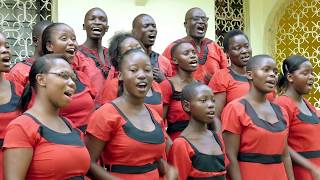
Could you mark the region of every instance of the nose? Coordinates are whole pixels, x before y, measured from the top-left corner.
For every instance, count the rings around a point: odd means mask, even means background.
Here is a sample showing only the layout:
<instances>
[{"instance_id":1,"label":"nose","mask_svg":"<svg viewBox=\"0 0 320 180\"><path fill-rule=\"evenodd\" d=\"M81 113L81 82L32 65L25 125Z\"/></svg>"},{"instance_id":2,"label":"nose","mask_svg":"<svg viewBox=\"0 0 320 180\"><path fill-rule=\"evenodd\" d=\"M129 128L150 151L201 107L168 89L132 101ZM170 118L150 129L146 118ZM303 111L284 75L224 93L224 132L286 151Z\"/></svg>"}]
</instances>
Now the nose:
<instances>
[{"instance_id":1,"label":"nose","mask_svg":"<svg viewBox=\"0 0 320 180\"><path fill-rule=\"evenodd\" d=\"M75 81L77 80L73 80L70 76L67 82L67 85L71 88L76 89L76 82Z\"/></svg>"},{"instance_id":2,"label":"nose","mask_svg":"<svg viewBox=\"0 0 320 180\"><path fill-rule=\"evenodd\" d=\"M139 70L138 77L138 79L145 79L146 78L146 74L144 70Z\"/></svg>"}]
</instances>

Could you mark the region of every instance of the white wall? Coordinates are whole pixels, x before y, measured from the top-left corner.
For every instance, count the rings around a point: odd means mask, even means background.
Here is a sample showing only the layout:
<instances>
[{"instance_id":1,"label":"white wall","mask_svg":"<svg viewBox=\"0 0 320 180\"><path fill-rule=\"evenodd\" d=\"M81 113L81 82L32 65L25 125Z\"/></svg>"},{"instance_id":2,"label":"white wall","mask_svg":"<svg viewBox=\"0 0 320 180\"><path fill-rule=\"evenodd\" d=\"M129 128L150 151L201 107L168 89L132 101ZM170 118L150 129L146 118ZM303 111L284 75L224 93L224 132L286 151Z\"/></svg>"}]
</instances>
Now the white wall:
<instances>
[{"instance_id":1,"label":"white wall","mask_svg":"<svg viewBox=\"0 0 320 180\"><path fill-rule=\"evenodd\" d=\"M108 46L109 38L117 31L130 31L131 29L132 21L136 15L143 13L149 14L155 19L158 30L158 34L156 42L153 49L161 54L166 46L173 41L186 35L184 26L183 25L185 13L189 9L193 7L198 7L202 8L210 19L208 27L207 36L208 38L215 39L214 24L214 0L148 0L145 6L137 6L134 2L142 0L57 0L58 5L57 8L57 21L66 23L73 27L77 36L78 42L80 45L85 41L86 37L85 31L82 28L83 21L85 13L90 9L94 7L100 7L107 13L110 28L103 40L103 45Z\"/></svg>"}]
</instances>

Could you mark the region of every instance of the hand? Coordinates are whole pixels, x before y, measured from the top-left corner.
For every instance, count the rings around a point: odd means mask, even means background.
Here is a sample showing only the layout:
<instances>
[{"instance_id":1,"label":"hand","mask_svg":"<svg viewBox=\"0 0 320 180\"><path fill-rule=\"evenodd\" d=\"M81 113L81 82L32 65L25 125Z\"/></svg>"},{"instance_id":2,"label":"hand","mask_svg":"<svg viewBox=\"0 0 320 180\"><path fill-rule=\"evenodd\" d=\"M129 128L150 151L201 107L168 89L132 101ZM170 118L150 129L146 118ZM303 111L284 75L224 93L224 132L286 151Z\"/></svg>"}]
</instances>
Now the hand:
<instances>
[{"instance_id":1,"label":"hand","mask_svg":"<svg viewBox=\"0 0 320 180\"><path fill-rule=\"evenodd\" d=\"M154 80L159 83L163 81L165 78L164 74L161 72L159 68L154 67L153 70L153 72Z\"/></svg>"}]
</instances>

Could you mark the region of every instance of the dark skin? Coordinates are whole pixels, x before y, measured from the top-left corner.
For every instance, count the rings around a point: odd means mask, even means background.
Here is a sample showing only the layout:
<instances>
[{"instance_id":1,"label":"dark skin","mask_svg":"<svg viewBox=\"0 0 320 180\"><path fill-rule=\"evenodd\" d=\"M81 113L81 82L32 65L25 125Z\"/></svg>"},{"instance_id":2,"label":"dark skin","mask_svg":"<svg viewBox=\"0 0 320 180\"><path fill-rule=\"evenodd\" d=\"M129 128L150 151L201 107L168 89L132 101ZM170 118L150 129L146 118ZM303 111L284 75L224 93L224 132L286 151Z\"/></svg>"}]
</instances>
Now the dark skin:
<instances>
[{"instance_id":1,"label":"dark skin","mask_svg":"<svg viewBox=\"0 0 320 180\"><path fill-rule=\"evenodd\" d=\"M176 50L173 54L174 61L178 68L177 74L173 77L169 78L172 83L173 83L175 90L181 92L186 85L192 82L196 81L192 75L192 72L196 71L198 58L197 59L196 53L193 47L190 43L182 43ZM168 107L167 105L164 105L164 111L163 118L165 119L167 115ZM189 63L194 62L192 61L196 61L194 65Z\"/></svg>"},{"instance_id":2,"label":"dark skin","mask_svg":"<svg viewBox=\"0 0 320 180\"><path fill-rule=\"evenodd\" d=\"M204 85L200 85L194 89L192 93L192 97L190 97L190 101L183 101L182 105L185 111L190 114L191 118L189 123L185 130L180 135L185 137L202 153L210 155L219 155L223 153L219 145L213 136L212 132L207 129L207 125L212 122L214 117L215 105L214 100L214 96L211 90L208 86Z\"/></svg>"},{"instance_id":3,"label":"dark skin","mask_svg":"<svg viewBox=\"0 0 320 180\"><path fill-rule=\"evenodd\" d=\"M229 46L226 52L227 55L231 61L231 64L230 69L234 72L239 75L244 76L246 75L246 65L248 61L252 54L252 50L249 43L248 39L243 35L239 34L229 39ZM227 96L226 92L220 92L222 93L217 93L215 94L216 104L216 118L214 122L214 127L216 131L221 132L221 114L223 109L226 104L226 96Z\"/></svg>"},{"instance_id":4,"label":"dark skin","mask_svg":"<svg viewBox=\"0 0 320 180\"><path fill-rule=\"evenodd\" d=\"M262 58L258 60L260 60L253 70L247 72L247 76L250 82L250 90L248 94L243 97L251 104L259 118L264 120L269 123L273 124L279 121L270 103L266 98L267 93L271 92L275 88L276 82L276 77L277 71L276 64L274 60L270 58ZM240 180L241 178L241 174L237 158L239 150L240 145L240 141L241 135L234 134L230 132L226 131L223 134L223 138L225 142L227 154L230 161L230 165L228 167L228 174L231 179ZM289 149L286 143L282 156L282 160L284 164L288 178L289 180L294 179L291 160L289 154Z\"/></svg>"},{"instance_id":5,"label":"dark skin","mask_svg":"<svg viewBox=\"0 0 320 180\"><path fill-rule=\"evenodd\" d=\"M300 111L305 114L308 115L312 115L312 114L305 102L303 96L308 94L312 89L312 85L314 82L313 66L312 65L308 60L300 65L299 69L291 73L288 73L287 77L288 85L287 89L285 91L284 95L289 97L295 101L295 102L298 106ZM320 178L320 171L319 167L318 167L309 160L305 158L291 148L289 148L290 155L293 161L303 167L307 169L312 173L313 177L315 180L319 180Z\"/></svg>"},{"instance_id":6,"label":"dark skin","mask_svg":"<svg viewBox=\"0 0 320 180\"><path fill-rule=\"evenodd\" d=\"M8 73L10 70L10 65L11 53L9 45L4 34L0 33L0 93L0 105L3 104L5 104L9 102L11 98L11 89L9 81L5 80L3 77L3 73Z\"/></svg>"},{"instance_id":7,"label":"dark skin","mask_svg":"<svg viewBox=\"0 0 320 180\"><path fill-rule=\"evenodd\" d=\"M207 21L201 19L207 17L205 13L202 9L198 8L193 8L189 10L188 10L185 16L185 19L184 26L186 29L187 37L192 39L193 40L194 40L197 50L200 51L201 49L201 43L205 36L208 24L207 25Z\"/></svg>"},{"instance_id":8,"label":"dark skin","mask_svg":"<svg viewBox=\"0 0 320 180\"><path fill-rule=\"evenodd\" d=\"M87 38L85 42L84 41L84 46L89 48L90 49L97 50L100 58L101 59L103 64L105 64L104 49L102 45L102 39L105 34L108 30L109 26L108 25L108 19L106 14L102 9L98 8L93 8L88 11L85 16L83 27L84 30L86 30L87 36Z\"/></svg>"},{"instance_id":9,"label":"dark skin","mask_svg":"<svg viewBox=\"0 0 320 180\"><path fill-rule=\"evenodd\" d=\"M148 90L151 86L152 78L152 74L150 61L146 55L142 52L135 54L131 54L124 58L122 64L120 68L121 74L120 79L124 81L124 94L113 101L121 110L128 118L133 125L140 130L149 132L155 129L155 126L152 120L149 112L146 108L144 104L144 98L147 94ZM104 169L99 166L96 162L99 158L104 149L105 145L109 142L104 142L89 134L86 140L86 145L90 154L91 158L91 163L89 173L90 177L94 179L112 179ZM160 172L165 175L167 179L177 179L177 174L175 169L174 169L164 161L160 160ZM147 84L146 88L141 89L137 89L136 82L146 82Z\"/></svg>"},{"instance_id":10,"label":"dark skin","mask_svg":"<svg viewBox=\"0 0 320 180\"><path fill-rule=\"evenodd\" d=\"M68 80L63 79L54 75L44 74L39 74L36 76L37 84L37 93L34 104L27 112L35 117L43 124L54 131L61 133L70 133L71 131L65 122L60 118L59 113L60 108L64 106L68 103L64 97L64 89L67 89L75 93L75 84L73 80L69 78ZM33 148L11 148L4 151L4 169L5 179L10 180L23 180L26 176L31 162L33 157ZM62 59L57 59L54 64L56 63L60 65L54 65L50 68L50 72L64 71L67 72L72 73L72 69L66 61ZM48 85L49 82L56 85ZM54 99L51 97L57 97L60 99ZM58 91L54 91L55 88Z\"/></svg>"},{"instance_id":11,"label":"dark skin","mask_svg":"<svg viewBox=\"0 0 320 180\"><path fill-rule=\"evenodd\" d=\"M32 36L33 43L35 47L35 50L33 56L31 58L34 60L41 56L43 54L42 49L42 44L41 40L42 34L46 27L47 27L52 23L51 22L47 22L47 21L40 24L36 25L33 30L33 38Z\"/></svg>"},{"instance_id":12,"label":"dark skin","mask_svg":"<svg viewBox=\"0 0 320 180\"><path fill-rule=\"evenodd\" d=\"M157 30L155 22L151 16L146 14L141 14L136 17L133 24L132 34L140 41L141 41L147 54L150 58L152 50L152 45L153 47L156 38L157 32ZM153 67L153 75L155 80L159 83L165 79L165 77L158 67Z\"/></svg>"}]
</instances>

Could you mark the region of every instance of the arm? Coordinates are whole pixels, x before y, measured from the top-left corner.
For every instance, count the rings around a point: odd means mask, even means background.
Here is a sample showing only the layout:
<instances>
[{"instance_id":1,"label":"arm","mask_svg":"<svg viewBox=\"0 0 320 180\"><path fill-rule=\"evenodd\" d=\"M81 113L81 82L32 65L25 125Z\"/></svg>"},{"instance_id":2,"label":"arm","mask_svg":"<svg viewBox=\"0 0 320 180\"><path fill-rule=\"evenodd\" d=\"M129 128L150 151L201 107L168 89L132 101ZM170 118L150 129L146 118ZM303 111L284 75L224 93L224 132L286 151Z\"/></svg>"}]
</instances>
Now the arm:
<instances>
[{"instance_id":1,"label":"arm","mask_svg":"<svg viewBox=\"0 0 320 180\"><path fill-rule=\"evenodd\" d=\"M290 180L294 180L294 176L293 172L291 159L289 153L289 148L287 144L288 143L286 143L284 152L282 156L282 161L283 159L284 164L288 179Z\"/></svg>"},{"instance_id":2,"label":"arm","mask_svg":"<svg viewBox=\"0 0 320 180\"><path fill-rule=\"evenodd\" d=\"M224 131L223 133L223 137L225 144L226 148L226 152L230 162L229 166L227 168L227 172L230 177L230 179L235 180L240 180L242 179L241 176L239 165L237 158L239 150L240 142L240 135L234 134L228 131Z\"/></svg>"},{"instance_id":3,"label":"arm","mask_svg":"<svg viewBox=\"0 0 320 180\"><path fill-rule=\"evenodd\" d=\"M33 149L31 148L9 148L4 150L4 179L7 180L24 180L27 174L28 169L33 156Z\"/></svg>"},{"instance_id":4,"label":"arm","mask_svg":"<svg viewBox=\"0 0 320 180\"><path fill-rule=\"evenodd\" d=\"M222 92L214 94L215 102L215 115L214 124L213 122L214 127L213 128L216 132L221 133L221 114L226 103L226 92Z\"/></svg>"},{"instance_id":5,"label":"arm","mask_svg":"<svg viewBox=\"0 0 320 180\"><path fill-rule=\"evenodd\" d=\"M85 142L86 142L86 146L89 152L91 159L90 167L87 175L92 179L97 179L110 180L117 179L113 177L108 173L100 166L97 163L103 150L106 143L106 142L103 141L98 139L90 134L87 134Z\"/></svg>"}]
</instances>

